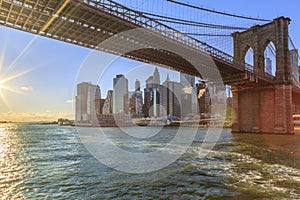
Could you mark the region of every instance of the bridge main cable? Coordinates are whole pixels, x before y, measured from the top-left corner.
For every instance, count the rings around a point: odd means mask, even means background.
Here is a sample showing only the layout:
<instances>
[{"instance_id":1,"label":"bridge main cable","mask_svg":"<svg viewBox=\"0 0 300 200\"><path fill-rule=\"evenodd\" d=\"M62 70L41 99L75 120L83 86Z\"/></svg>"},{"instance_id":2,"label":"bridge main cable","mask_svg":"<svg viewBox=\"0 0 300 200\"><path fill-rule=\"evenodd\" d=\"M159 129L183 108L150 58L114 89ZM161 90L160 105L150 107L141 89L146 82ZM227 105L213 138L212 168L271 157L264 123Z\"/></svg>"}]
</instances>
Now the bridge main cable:
<instances>
[{"instance_id":1,"label":"bridge main cable","mask_svg":"<svg viewBox=\"0 0 300 200\"><path fill-rule=\"evenodd\" d=\"M142 12L138 11L142 14L147 15L154 17L159 17L157 18L151 18L155 20L162 21L171 23L182 24L192 26L198 26L208 28L222 29L239 30L246 30L249 28L244 27L228 26L216 24L212 24L200 22L190 21L192 20L187 20L171 17L166 16L162 15L155 14L147 12Z\"/></svg>"},{"instance_id":2,"label":"bridge main cable","mask_svg":"<svg viewBox=\"0 0 300 200\"><path fill-rule=\"evenodd\" d=\"M217 14L224 15L232 17L240 18L244 19L257 21L268 22L272 21L272 20L257 18L243 16L229 13L213 10L197 6L173 0L166 0L169 2L173 3L187 7L193 8L195 9L202 10L208 12L216 13Z\"/></svg>"}]
</instances>

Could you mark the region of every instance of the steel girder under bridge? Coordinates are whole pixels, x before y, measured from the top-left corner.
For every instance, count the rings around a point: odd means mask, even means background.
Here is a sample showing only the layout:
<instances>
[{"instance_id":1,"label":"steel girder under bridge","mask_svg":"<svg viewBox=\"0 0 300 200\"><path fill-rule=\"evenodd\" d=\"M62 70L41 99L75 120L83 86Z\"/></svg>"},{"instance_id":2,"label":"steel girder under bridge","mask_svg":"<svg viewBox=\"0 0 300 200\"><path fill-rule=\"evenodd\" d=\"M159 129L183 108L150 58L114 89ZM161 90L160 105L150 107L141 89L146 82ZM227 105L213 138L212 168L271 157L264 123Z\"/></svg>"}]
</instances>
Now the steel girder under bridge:
<instances>
[{"instance_id":1,"label":"steel girder under bridge","mask_svg":"<svg viewBox=\"0 0 300 200\"><path fill-rule=\"evenodd\" d=\"M257 85L264 86L273 85L275 81L274 77L263 72L254 72L253 69L245 67L245 63L234 61L233 56L227 54L215 48L184 34L174 29L149 18L140 13L108 0L89 1L83 0L0 0L0 24L12 28L51 38L62 41L86 47L124 56L137 60L165 67L189 74L200 76L198 70L196 70L190 62L173 52L162 49L172 43L171 47L185 48L189 51L198 52L203 52L211 57L218 69L225 84L252 87ZM124 52L124 47L117 42L113 45L102 47L97 46L109 38L126 31L133 30L137 28L143 28L144 31L154 37L150 42L148 38L128 36L126 45L138 43L145 47L129 52ZM203 66L207 71L214 70L209 66ZM159 48L155 47L155 44L159 44Z\"/></svg>"}]
</instances>

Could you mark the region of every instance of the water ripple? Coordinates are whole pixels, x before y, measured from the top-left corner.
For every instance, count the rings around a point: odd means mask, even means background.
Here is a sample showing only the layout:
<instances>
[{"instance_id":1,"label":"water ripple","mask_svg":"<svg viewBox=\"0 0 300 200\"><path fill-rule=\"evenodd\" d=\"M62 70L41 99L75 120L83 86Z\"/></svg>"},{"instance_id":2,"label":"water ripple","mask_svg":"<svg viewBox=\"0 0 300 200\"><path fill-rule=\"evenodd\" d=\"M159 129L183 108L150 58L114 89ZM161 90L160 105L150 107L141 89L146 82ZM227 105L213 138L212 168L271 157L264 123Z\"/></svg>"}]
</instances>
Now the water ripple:
<instances>
[{"instance_id":1,"label":"water ripple","mask_svg":"<svg viewBox=\"0 0 300 200\"><path fill-rule=\"evenodd\" d=\"M176 161L165 168L155 172L144 174L129 174L116 171L103 165L90 155L81 143L75 128L71 127L61 127L53 125L44 125L0 124L0 189L1 199L147 199L253 199L257 198L270 199L297 199L300 195L300 158L291 155L272 147L268 136L238 135L232 135L229 130L224 130L220 139L211 152L204 158L199 157L199 151L205 135L205 130L200 130L195 140L187 152ZM176 134L176 129L169 128L162 131L158 137L147 140L140 139L136 140L115 133L118 129L108 128L110 137L115 144L129 151L147 152L162 149L165 145ZM173 152L178 151L184 147L177 145L163 150ZM296 144L300 144L300 137L294 137L293 151L295 151ZM281 136L272 136L272 139L283 140Z\"/></svg>"}]
</instances>

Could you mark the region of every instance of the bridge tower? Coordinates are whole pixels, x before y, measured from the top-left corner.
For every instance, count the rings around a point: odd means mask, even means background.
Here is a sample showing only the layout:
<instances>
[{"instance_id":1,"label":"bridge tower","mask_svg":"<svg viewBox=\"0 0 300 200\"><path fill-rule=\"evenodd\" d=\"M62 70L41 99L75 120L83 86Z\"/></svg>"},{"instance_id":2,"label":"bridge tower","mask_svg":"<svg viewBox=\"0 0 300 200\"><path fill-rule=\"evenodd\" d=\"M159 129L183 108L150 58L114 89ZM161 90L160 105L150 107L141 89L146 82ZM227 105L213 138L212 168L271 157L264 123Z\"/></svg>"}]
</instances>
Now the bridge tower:
<instances>
[{"instance_id":1,"label":"bridge tower","mask_svg":"<svg viewBox=\"0 0 300 200\"><path fill-rule=\"evenodd\" d=\"M243 32L237 32L232 34L234 45L234 62L239 63L245 63L245 56L249 48L253 48L254 56L253 61L254 65L253 72L254 74L263 74L267 75L265 71L265 61L264 52L270 42L274 43L276 50L276 64L275 85L263 85L257 84L256 86L242 85L233 86L233 101L234 117L232 132L249 132L266 133L289 134L294 134L292 118L292 72L289 47L289 38L288 27L290 22L290 18L280 17L267 24L263 25L257 25Z\"/></svg>"}]
</instances>

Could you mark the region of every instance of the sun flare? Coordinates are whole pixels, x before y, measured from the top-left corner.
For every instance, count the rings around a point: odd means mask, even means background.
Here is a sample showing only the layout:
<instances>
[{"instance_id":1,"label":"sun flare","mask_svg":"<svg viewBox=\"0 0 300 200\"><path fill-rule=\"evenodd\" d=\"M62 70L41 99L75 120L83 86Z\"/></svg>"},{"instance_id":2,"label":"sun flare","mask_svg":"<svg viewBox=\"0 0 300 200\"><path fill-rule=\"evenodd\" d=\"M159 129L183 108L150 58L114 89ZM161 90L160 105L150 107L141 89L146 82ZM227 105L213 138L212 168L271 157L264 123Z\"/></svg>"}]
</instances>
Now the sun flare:
<instances>
[{"instance_id":1,"label":"sun flare","mask_svg":"<svg viewBox=\"0 0 300 200\"><path fill-rule=\"evenodd\" d=\"M35 40L37 38L35 37L29 43L14 60L10 62L10 64L5 65L4 59L6 56L6 47L7 45L2 46L2 48L0 48L0 103L2 103L7 107L9 108L9 99L8 97L9 93L25 95L32 91L32 86L22 86L22 85L16 88L12 85L16 85L16 79L23 77L36 68L38 66L34 67L28 68L22 71L17 70L16 68L17 68L16 64L19 60L24 54L31 46Z\"/></svg>"},{"instance_id":2,"label":"sun flare","mask_svg":"<svg viewBox=\"0 0 300 200\"><path fill-rule=\"evenodd\" d=\"M14 81L13 80L23 76L32 70L33 69L29 69L22 72L10 75L5 77L1 77L0 82L0 102L2 101L6 107L10 107L8 103L8 99L6 97L6 93L4 92L9 92L17 94L25 95L28 93L25 93L19 90L8 86L10 81Z\"/></svg>"}]
</instances>

